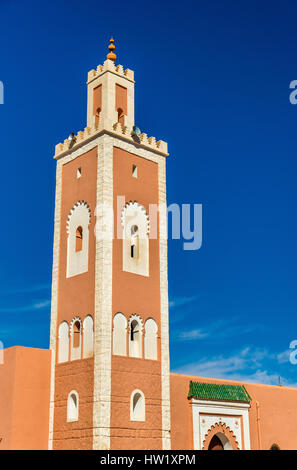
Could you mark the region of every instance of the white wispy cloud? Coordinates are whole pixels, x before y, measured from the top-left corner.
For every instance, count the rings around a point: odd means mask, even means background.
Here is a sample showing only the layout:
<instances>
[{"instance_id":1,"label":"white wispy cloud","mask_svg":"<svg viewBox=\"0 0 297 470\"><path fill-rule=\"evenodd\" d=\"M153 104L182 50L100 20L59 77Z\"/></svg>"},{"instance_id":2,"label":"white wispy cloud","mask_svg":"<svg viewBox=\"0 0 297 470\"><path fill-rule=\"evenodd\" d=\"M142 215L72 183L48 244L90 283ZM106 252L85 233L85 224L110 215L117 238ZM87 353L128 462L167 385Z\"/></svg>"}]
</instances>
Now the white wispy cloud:
<instances>
[{"instance_id":1,"label":"white wispy cloud","mask_svg":"<svg viewBox=\"0 0 297 470\"><path fill-rule=\"evenodd\" d=\"M34 310L39 309L45 308L46 307L50 305L51 301L48 299L46 300L33 304L33 308Z\"/></svg>"},{"instance_id":2,"label":"white wispy cloud","mask_svg":"<svg viewBox=\"0 0 297 470\"><path fill-rule=\"evenodd\" d=\"M49 290L51 287L50 283L46 283L48 284L31 285L33 286L18 287L11 289L7 289L4 291L0 291L0 296L5 296L23 294L27 294L39 292L47 290Z\"/></svg>"},{"instance_id":3,"label":"white wispy cloud","mask_svg":"<svg viewBox=\"0 0 297 470\"><path fill-rule=\"evenodd\" d=\"M256 324L252 324L242 323L242 319L238 317L230 317L225 319L221 319L211 323L201 328L194 328L187 330L176 330L173 334L173 341L188 341L192 340L208 338L217 339L225 339L234 337L238 337L240 335L247 334L259 329L263 326Z\"/></svg>"},{"instance_id":4,"label":"white wispy cloud","mask_svg":"<svg viewBox=\"0 0 297 470\"><path fill-rule=\"evenodd\" d=\"M189 296L176 297L172 298L169 302L169 307L173 308L177 308L185 305L196 301L199 297L198 293L197 295Z\"/></svg>"},{"instance_id":5,"label":"white wispy cloud","mask_svg":"<svg viewBox=\"0 0 297 470\"><path fill-rule=\"evenodd\" d=\"M172 372L201 377L247 382L262 383L264 384L277 385L279 380L279 374L274 370L268 371L264 361L277 359L277 354L273 354L269 350L259 348L245 347L237 352L229 355L216 355L210 358L203 358L199 361L190 363L180 367ZM281 384L288 386L296 386L297 384L289 381L285 378L281 377Z\"/></svg>"},{"instance_id":6,"label":"white wispy cloud","mask_svg":"<svg viewBox=\"0 0 297 470\"><path fill-rule=\"evenodd\" d=\"M181 332L179 335L179 339L182 340L187 340L185 341L191 340L200 339L204 338L208 336L207 333L199 329L194 329L189 331Z\"/></svg>"},{"instance_id":7,"label":"white wispy cloud","mask_svg":"<svg viewBox=\"0 0 297 470\"><path fill-rule=\"evenodd\" d=\"M282 352L277 355L277 359L278 363L282 364L283 363L289 362L290 358L290 352L292 352L288 349Z\"/></svg>"},{"instance_id":8,"label":"white wispy cloud","mask_svg":"<svg viewBox=\"0 0 297 470\"><path fill-rule=\"evenodd\" d=\"M33 302L35 303L27 303L13 307L1 307L0 309L0 313L17 313L37 310L45 308L49 306L51 302L50 299L44 299L44 300Z\"/></svg>"},{"instance_id":9,"label":"white wispy cloud","mask_svg":"<svg viewBox=\"0 0 297 470\"><path fill-rule=\"evenodd\" d=\"M25 286L21 287L17 286L11 290L7 290L0 292L0 297L2 305L0 307L0 314L7 313L16 313L39 310L45 308L49 306L51 301L50 302L49 294L44 292L50 290L50 283L44 283L42 284L34 284L30 286ZM44 293L41 299L35 300L33 299L40 296L38 293L42 293L43 291Z\"/></svg>"}]
</instances>

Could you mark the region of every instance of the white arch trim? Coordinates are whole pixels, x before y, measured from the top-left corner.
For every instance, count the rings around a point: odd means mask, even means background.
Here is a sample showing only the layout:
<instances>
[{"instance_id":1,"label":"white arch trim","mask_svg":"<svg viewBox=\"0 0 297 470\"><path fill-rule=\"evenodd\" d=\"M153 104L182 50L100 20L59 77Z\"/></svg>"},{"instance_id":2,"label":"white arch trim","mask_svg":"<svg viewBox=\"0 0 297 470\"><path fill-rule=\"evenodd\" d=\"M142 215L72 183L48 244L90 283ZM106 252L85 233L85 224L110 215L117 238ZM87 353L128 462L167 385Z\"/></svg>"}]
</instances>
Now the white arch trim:
<instances>
[{"instance_id":1,"label":"white arch trim","mask_svg":"<svg viewBox=\"0 0 297 470\"><path fill-rule=\"evenodd\" d=\"M69 327L67 321L62 321L59 326L58 337L58 363L67 362L69 359Z\"/></svg>"},{"instance_id":2,"label":"white arch trim","mask_svg":"<svg viewBox=\"0 0 297 470\"><path fill-rule=\"evenodd\" d=\"M72 390L68 395L67 402L67 422L73 422L78 421L79 413L79 396L77 391L76 390Z\"/></svg>"},{"instance_id":3,"label":"white arch trim","mask_svg":"<svg viewBox=\"0 0 297 470\"><path fill-rule=\"evenodd\" d=\"M137 357L141 358L142 356L142 341L143 327L143 323L141 317L136 314L134 314L130 316L129 321L129 356L133 357ZM131 338L131 333L132 323L136 321L138 324L138 339L132 341Z\"/></svg>"},{"instance_id":4,"label":"white arch trim","mask_svg":"<svg viewBox=\"0 0 297 470\"><path fill-rule=\"evenodd\" d=\"M123 270L129 272L145 276L149 276L149 233L150 229L149 218L144 207L135 201L129 201L123 208L121 216L121 221L123 229ZM134 256L131 256L131 247L134 246ZM137 227L137 233L133 230L133 226Z\"/></svg>"},{"instance_id":5,"label":"white arch trim","mask_svg":"<svg viewBox=\"0 0 297 470\"><path fill-rule=\"evenodd\" d=\"M221 442L223 446L224 450L232 450L232 446L229 440L223 433L219 432L214 435L217 436Z\"/></svg>"},{"instance_id":6,"label":"white arch trim","mask_svg":"<svg viewBox=\"0 0 297 470\"><path fill-rule=\"evenodd\" d=\"M76 360L81 359L81 355L82 335L82 323L81 318L77 316L76 318L75 316L71 322L70 328L70 332L71 346L70 344L71 354L70 359L72 360ZM78 347L74 347L74 336L73 329L76 322L79 322L80 326L79 341L79 345Z\"/></svg>"},{"instance_id":7,"label":"white arch trim","mask_svg":"<svg viewBox=\"0 0 297 470\"><path fill-rule=\"evenodd\" d=\"M113 354L116 355L127 356L127 320L125 316L120 312L119 312L114 315L113 322Z\"/></svg>"},{"instance_id":8,"label":"white arch trim","mask_svg":"<svg viewBox=\"0 0 297 470\"><path fill-rule=\"evenodd\" d=\"M221 402L209 400L201 400L192 398L193 430L194 450L198 450L202 449L204 440L211 426L221 423L226 425L232 431L237 442L240 450L250 450L249 410L251 404L238 402Z\"/></svg>"},{"instance_id":9,"label":"white arch trim","mask_svg":"<svg viewBox=\"0 0 297 470\"><path fill-rule=\"evenodd\" d=\"M89 240L90 209L88 204L84 201L78 201L70 211L67 222L67 231L68 235L67 244L67 277L71 277L88 271L88 262ZM76 234L78 227L82 227L82 248L80 251L76 251Z\"/></svg>"},{"instance_id":10,"label":"white arch trim","mask_svg":"<svg viewBox=\"0 0 297 470\"><path fill-rule=\"evenodd\" d=\"M94 341L93 317L91 315L87 315L84 320L83 323L83 358L93 357Z\"/></svg>"},{"instance_id":11,"label":"white arch trim","mask_svg":"<svg viewBox=\"0 0 297 470\"><path fill-rule=\"evenodd\" d=\"M145 421L145 397L142 391L138 389L135 389L132 393L130 399L130 420L133 421Z\"/></svg>"},{"instance_id":12,"label":"white arch trim","mask_svg":"<svg viewBox=\"0 0 297 470\"><path fill-rule=\"evenodd\" d=\"M157 360L157 336L158 328L157 324L153 318L150 318L146 320L145 325L144 346L144 355L145 359Z\"/></svg>"}]
</instances>

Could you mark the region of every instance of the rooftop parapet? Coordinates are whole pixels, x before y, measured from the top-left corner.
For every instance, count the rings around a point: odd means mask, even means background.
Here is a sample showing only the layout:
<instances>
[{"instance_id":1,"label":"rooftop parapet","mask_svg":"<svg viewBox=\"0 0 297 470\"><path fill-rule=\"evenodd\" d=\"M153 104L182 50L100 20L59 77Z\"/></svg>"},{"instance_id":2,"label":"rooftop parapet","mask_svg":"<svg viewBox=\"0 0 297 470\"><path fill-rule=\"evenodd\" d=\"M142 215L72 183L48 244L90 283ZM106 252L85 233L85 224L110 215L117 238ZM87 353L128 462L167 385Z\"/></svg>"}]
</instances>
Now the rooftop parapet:
<instances>
[{"instance_id":1,"label":"rooftop parapet","mask_svg":"<svg viewBox=\"0 0 297 470\"><path fill-rule=\"evenodd\" d=\"M115 65L115 64L112 60L108 59L106 59L103 65L99 65L98 64L97 69L92 69L92 70L88 72L88 79L87 84L88 84L101 75L108 71L109 71L134 83L134 71L129 69L124 69L122 65Z\"/></svg>"},{"instance_id":2,"label":"rooftop parapet","mask_svg":"<svg viewBox=\"0 0 297 470\"><path fill-rule=\"evenodd\" d=\"M108 122L101 120L98 124L94 124L94 126L85 128L84 131L80 131L75 135L73 136L72 140L65 139L63 143L60 143L55 146L55 153L54 158L57 159L63 156L71 151L75 150L88 141L104 132L108 133L115 136L120 137L129 142L133 143L139 147L142 147L160 154L164 156L168 156L167 143L161 140L156 141L155 137L148 137L147 134L143 133L136 139L131 136L132 129L117 122L110 126Z\"/></svg>"}]
</instances>

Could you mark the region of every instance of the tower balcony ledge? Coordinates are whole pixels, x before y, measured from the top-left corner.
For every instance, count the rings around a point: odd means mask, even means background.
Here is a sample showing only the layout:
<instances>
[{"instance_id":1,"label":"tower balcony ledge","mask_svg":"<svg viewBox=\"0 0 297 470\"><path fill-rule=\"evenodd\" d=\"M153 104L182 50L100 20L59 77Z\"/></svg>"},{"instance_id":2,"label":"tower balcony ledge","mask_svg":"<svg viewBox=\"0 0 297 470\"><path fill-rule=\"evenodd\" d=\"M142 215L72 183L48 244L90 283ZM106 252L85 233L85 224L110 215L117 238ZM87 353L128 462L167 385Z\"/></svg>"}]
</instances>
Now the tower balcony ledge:
<instances>
[{"instance_id":1,"label":"tower balcony ledge","mask_svg":"<svg viewBox=\"0 0 297 470\"><path fill-rule=\"evenodd\" d=\"M143 133L136 137L132 135L132 129L119 123L113 123L106 119L105 119L91 127L86 127L83 131L79 131L71 140L65 139L63 143L60 143L55 146L55 152L54 159L58 159L85 144L96 137L104 133L115 136L124 140L132 143L138 147L142 147L166 157L168 157L167 142L160 140L156 141L156 137L148 137L147 134Z\"/></svg>"}]
</instances>

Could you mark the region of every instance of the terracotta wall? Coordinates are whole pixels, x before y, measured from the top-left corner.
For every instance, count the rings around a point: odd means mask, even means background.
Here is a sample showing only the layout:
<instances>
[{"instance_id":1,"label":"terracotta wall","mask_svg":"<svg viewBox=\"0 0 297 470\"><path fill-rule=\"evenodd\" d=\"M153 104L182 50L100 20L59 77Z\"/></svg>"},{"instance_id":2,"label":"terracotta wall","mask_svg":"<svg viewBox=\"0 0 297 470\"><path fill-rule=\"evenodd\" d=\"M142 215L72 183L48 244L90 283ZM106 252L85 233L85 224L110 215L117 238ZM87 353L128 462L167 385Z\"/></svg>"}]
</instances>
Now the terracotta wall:
<instances>
[{"instance_id":1,"label":"terracotta wall","mask_svg":"<svg viewBox=\"0 0 297 470\"><path fill-rule=\"evenodd\" d=\"M12 427L13 411L14 389L16 358L16 347L6 349L3 351L4 357L4 363L0 365L0 439L0 449L4 450L10 449Z\"/></svg>"},{"instance_id":2,"label":"terracotta wall","mask_svg":"<svg viewBox=\"0 0 297 470\"><path fill-rule=\"evenodd\" d=\"M50 350L45 350L15 346L4 350L4 364L0 364L0 440L0 450L9 449L19 450L20 449L38 449L43 450L48 449L49 418L50 380L50 372L51 354Z\"/></svg>"},{"instance_id":3,"label":"terracotta wall","mask_svg":"<svg viewBox=\"0 0 297 470\"><path fill-rule=\"evenodd\" d=\"M88 449L92 449L93 431L93 391L94 387L93 374L94 366L92 357L88 359L78 360L56 365L55 390L55 413L54 417L55 421L54 449L59 450L69 450L73 449L77 450ZM73 390L77 390L79 397L79 414L78 421L72 422L67 422L67 403L68 393Z\"/></svg>"},{"instance_id":4,"label":"terracotta wall","mask_svg":"<svg viewBox=\"0 0 297 470\"><path fill-rule=\"evenodd\" d=\"M94 232L95 220L97 174L97 147L62 166L62 177L61 224L59 274L57 337L60 323L65 320L70 324L73 318L77 316L83 321L88 314L94 318L95 286L95 236ZM54 433L53 449L92 449L92 422L91 418L93 410L93 359L82 359L56 365L55 385ZM91 212L91 218L89 228L89 263L87 272L66 279L67 255L67 234L66 227L69 214L71 209L79 200L83 200L89 205ZM67 401L68 393L75 389L79 394L79 421L75 423L66 423ZM81 168L81 177L77 178L77 168ZM58 346L56 350L58 355Z\"/></svg>"},{"instance_id":5,"label":"terracotta wall","mask_svg":"<svg viewBox=\"0 0 297 470\"><path fill-rule=\"evenodd\" d=\"M158 449L162 448L161 431L161 374L160 351L160 336L158 342L158 360L156 361L146 359L112 356L111 392L111 449ZM118 312L123 313L128 321L131 314L138 314L142 319L143 323L150 317L154 318L158 326L158 335L160 335L160 283L159 260L159 243L158 239L150 240L149 253L149 277L134 274L123 271L122 261L123 257L122 248L122 240L115 239L113 246L113 316ZM114 209L115 215L117 210L116 204L117 195L125 197L125 202L136 201L144 206L148 214L149 204L158 203L158 169L157 164L117 148L114 148ZM146 422L130 422L130 396L134 389L139 389L144 393L146 401ZM138 165L138 178L132 178L132 165Z\"/></svg>"},{"instance_id":6,"label":"terracotta wall","mask_svg":"<svg viewBox=\"0 0 297 470\"><path fill-rule=\"evenodd\" d=\"M193 449L193 434L192 411L190 402L187 398L190 380L213 383L239 384L244 386L252 399L249 414L250 428L251 448L255 450L268 450L274 442L279 445L280 449L297 449L297 423L296 419L297 389L284 387L247 383L205 378L175 374L170 374L170 380L171 402L171 428L172 449Z\"/></svg>"}]
</instances>

